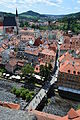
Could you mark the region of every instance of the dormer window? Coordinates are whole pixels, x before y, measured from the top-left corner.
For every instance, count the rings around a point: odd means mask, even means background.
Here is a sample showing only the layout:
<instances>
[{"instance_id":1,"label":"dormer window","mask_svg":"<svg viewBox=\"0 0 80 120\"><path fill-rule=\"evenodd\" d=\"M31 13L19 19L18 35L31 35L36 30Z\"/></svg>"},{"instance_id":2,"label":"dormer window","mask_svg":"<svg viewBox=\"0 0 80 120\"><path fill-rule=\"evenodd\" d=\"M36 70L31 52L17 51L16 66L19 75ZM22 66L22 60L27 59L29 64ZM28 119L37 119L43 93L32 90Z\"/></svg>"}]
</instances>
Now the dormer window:
<instances>
[{"instance_id":1,"label":"dormer window","mask_svg":"<svg viewBox=\"0 0 80 120\"><path fill-rule=\"evenodd\" d=\"M35 69L38 70L38 67Z\"/></svg>"},{"instance_id":2,"label":"dormer window","mask_svg":"<svg viewBox=\"0 0 80 120\"><path fill-rule=\"evenodd\" d=\"M68 73L70 73L70 70L68 70Z\"/></svg>"},{"instance_id":3,"label":"dormer window","mask_svg":"<svg viewBox=\"0 0 80 120\"><path fill-rule=\"evenodd\" d=\"M76 71L73 71L74 74L76 74Z\"/></svg>"},{"instance_id":4,"label":"dormer window","mask_svg":"<svg viewBox=\"0 0 80 120\"><path fill-rule=\"evenodd\" d=\"M76 41L76 44L78 44L78 41Z\"/></svg>"},{"instance_id":5,"label":"dormer window","mask_svg":"<svg viewBox=\"0 0 80 120\"><path fill-rule=\"evenodd\" d=\"M80 74L80 72L76 72L78 73L79 76Z\"/></svg>"}]
</instances>

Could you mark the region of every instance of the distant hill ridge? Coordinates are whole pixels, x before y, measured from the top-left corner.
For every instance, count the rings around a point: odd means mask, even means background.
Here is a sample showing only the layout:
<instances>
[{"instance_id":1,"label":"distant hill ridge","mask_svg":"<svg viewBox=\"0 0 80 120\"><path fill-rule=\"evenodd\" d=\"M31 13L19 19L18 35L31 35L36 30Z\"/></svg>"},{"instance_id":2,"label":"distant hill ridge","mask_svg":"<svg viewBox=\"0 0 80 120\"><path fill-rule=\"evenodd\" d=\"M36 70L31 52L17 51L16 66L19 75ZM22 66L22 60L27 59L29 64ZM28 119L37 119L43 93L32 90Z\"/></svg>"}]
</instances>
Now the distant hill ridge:
<instances>
[{"instance_id":1,"label":"distant hill ridge","mask_svg":"<svg viewBox=\"0 0 80 120\"><path fill-rule=\"evenodd\" d=\"M33 18L31 19L40 18L53 18L53 19L67 17L73 17L76 18L74 17L80 18L80 12L76 13L74 13L66 15L52 15L44 14L40 14L31 10L30 11L24 12L19 14L19 17L24 18ZM0 16L4 16L2 15L9 16L15 16L15 14L4 12L0 12Z\"/></svg>"}]
</instances>

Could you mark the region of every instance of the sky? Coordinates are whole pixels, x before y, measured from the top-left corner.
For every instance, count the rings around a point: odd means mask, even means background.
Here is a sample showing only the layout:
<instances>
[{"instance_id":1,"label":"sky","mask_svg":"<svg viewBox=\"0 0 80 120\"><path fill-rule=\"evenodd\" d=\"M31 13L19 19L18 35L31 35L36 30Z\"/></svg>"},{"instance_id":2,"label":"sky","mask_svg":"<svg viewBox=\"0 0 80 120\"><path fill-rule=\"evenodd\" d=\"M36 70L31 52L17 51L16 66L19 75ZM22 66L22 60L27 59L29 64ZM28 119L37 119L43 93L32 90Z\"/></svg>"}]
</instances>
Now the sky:
<instances>
[{"instance_id":1,"label":"sky","mask_svg":"<svg viewBox=\"0 0 80 120\"><path fill-rule=\"evenodd\" d=\"M39 13L44 14L60 15L72 13L80 12L80 0L0 0L0 11L15 13L15 9L17 8L19 13L25 12L31 10L32 10Z\"/></svg>"}]
</instances>

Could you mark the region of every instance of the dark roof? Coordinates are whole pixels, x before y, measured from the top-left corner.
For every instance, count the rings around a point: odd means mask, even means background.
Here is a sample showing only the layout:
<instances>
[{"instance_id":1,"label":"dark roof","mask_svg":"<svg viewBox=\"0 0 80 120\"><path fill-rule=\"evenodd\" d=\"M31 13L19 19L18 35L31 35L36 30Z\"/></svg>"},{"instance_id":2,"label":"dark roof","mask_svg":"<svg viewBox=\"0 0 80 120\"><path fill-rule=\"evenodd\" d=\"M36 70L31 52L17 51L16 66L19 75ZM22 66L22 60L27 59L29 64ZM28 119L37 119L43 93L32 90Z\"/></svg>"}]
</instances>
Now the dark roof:
<instances>
[{"instance_id":1,"label":"dark roof","mask_svg":"<svg viewBox=\"0 0 80 120\"><path fill-rule=\"evenodd\" d=\"M4 17L3 24L3 26L16 26L16 21L15 17L13 17L7 16L9 17Z\"/></svg>"}]
</instances>

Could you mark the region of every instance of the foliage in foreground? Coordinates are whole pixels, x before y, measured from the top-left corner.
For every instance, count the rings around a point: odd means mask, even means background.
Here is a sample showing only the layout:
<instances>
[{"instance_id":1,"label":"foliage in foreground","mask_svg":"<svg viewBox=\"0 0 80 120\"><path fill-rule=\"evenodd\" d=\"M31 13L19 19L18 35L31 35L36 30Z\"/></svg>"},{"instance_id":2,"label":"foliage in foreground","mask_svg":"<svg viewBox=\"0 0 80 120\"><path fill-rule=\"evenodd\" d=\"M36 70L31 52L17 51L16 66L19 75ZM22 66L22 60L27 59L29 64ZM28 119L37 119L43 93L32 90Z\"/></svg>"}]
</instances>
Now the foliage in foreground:
<instances>
[{"instance_id":1,"label":"foliage in foreground","mask_svg":"<svg viewBox=\"0 0 80 120\"><path fill-rule=\"evenodd\" d=\"M13 94L14 94L18 97L20 97L28 102L29 101L31 100L34 94L34 92L32 91L27 90L29 89L22 88L18 89L14 87L13 87L11 91Z\"/></svg>"}]
</instances>

